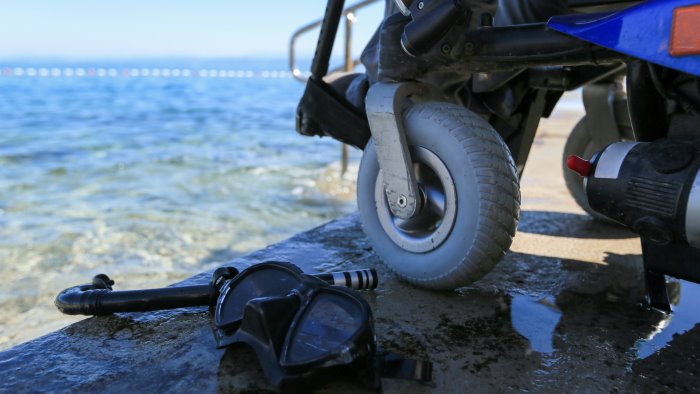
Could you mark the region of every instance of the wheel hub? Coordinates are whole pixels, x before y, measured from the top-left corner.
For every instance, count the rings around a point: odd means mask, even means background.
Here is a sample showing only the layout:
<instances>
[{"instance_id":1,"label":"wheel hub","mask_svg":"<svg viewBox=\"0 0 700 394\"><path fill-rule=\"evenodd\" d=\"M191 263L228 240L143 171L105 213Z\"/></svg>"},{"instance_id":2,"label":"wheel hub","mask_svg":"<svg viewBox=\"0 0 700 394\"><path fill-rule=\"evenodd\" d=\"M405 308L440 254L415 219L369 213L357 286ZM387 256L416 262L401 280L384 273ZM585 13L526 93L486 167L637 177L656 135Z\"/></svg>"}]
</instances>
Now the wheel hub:
<instances>
[{"instance_id":1,"label":"wheel hub","mask_svg":"<svg viewBox=\"0 0 700 394\"><path fill-rule=\"evenodd\" d=\"M413 165L413 172L419 187L422 204L420 209L411 219L401 219L393 215L389 207L384 187L383 174L380 169L375 186L375 198L378 216L380 222L386 234L399 246L408 251L416 253L425 253L433 250L440 246L448 237L455 223L456 211L456 194L453 180L446 166L434 153L423 147L413 146L409 148Z\"/></svg>"}]
</instances>

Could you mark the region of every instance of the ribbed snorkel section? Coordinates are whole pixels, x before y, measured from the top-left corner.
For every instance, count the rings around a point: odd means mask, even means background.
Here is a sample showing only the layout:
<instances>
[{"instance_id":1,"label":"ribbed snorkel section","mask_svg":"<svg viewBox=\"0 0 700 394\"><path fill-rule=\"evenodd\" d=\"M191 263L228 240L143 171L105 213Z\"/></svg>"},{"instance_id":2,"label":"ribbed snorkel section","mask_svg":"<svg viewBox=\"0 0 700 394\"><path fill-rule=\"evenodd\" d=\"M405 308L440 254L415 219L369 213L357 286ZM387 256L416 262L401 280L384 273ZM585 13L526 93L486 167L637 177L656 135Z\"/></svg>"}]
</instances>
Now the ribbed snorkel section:
<instances>
[{"instance_id":1,"label":"ribbed snorkel section","mask_svg":"<svg viewBox=\"0 0 700 394\"><path fill-rule=\"evenodd\" d=\"M91 285L82 285L69 288L64 290L58 294L54 302L57 308L63 313L69 315L92 315L109 314L110 312L101 311L100 304L101 295L109 293L109 289L96 289Z\"/></svg>"}]
</instances>

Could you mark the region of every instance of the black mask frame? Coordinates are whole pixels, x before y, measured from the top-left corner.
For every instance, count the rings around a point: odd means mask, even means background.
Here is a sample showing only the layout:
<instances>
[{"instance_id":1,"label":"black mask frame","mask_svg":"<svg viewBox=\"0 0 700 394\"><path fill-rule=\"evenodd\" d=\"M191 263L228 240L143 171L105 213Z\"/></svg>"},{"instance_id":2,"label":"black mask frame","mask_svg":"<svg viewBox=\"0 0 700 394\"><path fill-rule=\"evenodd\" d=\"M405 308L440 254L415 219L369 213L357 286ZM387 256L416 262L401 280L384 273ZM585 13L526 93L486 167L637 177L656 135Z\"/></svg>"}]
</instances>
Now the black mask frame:
<instances>
[{"instance_id":1,"label":"black mask frame","mask_svg":"<svg viewBox=\"0 0 700 394\"><path fill-rule=\"evenodd\" d=\"M246 344L255 351L267 378L271 383L281 388L299 387L304 384L313 384L323 370L325 376L331 371L352 369L363 384L375 390L381 390L381 377L407 378L422 381L430 381L432 377L431 363L424 361L406 360L377 349L371 309L366 301L355 291L331 285L310 275L305 274L295 266L287 263L269 262L250 267L222 286L215 311L216 337L219 348L235 344ZM266 283L273 283L272 278L276 276L281 286L265 288ZM300 353L307 354L300 358Z\"/></svg>"}]
</instances>

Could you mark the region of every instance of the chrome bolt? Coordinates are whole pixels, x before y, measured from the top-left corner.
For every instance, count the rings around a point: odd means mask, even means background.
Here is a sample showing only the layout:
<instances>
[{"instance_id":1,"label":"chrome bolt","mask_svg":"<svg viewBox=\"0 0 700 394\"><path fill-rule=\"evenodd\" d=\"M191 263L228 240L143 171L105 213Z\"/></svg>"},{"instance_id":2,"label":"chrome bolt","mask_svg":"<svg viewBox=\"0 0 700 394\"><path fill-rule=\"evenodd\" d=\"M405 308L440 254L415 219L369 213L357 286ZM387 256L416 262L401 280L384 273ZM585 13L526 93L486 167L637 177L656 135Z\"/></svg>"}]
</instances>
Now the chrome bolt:
<instances>
[{"instance_id":1,"label":"chrome bolt","mask_svg":"<svg viewBox=\"0 0 700 394\"><path fill-rule=\"evenodd\" d=\"M398 198L397 203L400 208L402 208L406 207L407 203L407 198L404 196L402 195Z\"/></svg>"},{"instance_id":2,"label":"chrome bolt","mask_svg":"<svg viewBox=\"0 0 700 394\"><path fill-rule=\"evenodd\" d=\"M418 5L418 9L421 10L424 8L424 4L423 2L419 2Z\"/></svg>"}]
</instances>

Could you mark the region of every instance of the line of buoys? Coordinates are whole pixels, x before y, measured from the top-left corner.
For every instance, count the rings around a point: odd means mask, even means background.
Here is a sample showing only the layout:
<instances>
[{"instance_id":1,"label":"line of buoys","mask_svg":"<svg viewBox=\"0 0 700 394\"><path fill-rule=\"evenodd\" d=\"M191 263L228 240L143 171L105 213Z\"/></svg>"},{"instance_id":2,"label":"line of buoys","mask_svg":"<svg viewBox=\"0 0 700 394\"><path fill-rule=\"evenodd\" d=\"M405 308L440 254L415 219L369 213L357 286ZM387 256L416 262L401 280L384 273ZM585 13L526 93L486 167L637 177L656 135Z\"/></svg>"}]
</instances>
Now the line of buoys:
<instances>
[{"instance_id":1,"label":"line of buoys","mask_svg":"<svg viewBox=\"0 0 700 394\"><path fill-rule=\"evenodd\" d=\"M265 70L259 71L247 70L207 68L199 69L177 68L159 68L139 67L121 68L123 69L100 67L0 67L0 76L9 77L98 77L117 77L182 78L198 77L207 78L292 78L292 73L284 70Z\"/></svg>"}]
</instances>

